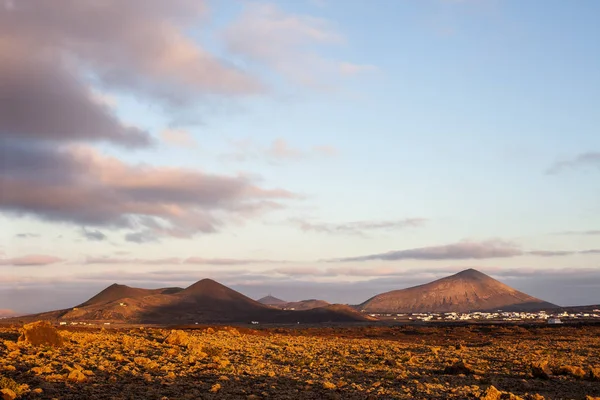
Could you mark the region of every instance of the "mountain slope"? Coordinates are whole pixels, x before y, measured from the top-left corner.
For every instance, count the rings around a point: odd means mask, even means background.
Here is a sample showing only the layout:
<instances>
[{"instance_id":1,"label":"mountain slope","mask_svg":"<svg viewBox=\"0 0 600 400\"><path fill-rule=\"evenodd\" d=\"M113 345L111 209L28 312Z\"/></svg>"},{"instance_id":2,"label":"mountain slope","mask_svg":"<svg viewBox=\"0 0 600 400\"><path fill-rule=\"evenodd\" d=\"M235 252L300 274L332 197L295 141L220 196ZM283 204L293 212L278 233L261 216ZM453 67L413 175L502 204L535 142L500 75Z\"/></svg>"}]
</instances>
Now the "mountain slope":
<instances>
[{"instance_id":1,"label":"mountain slope","mask_svg":"<svg viewBox=\"0 0 600 400\"><path fill-rule=\"evenodd\" d=\"M428 312L460 312L494 310L517 311L538 310L546 308L557 308L557 306L516 290L474 269L469 269L453 275L422 285L400 290L379 294L359 305L359 309L368 312L396 312L405 313Z\"/></svg>"}]
</instances>

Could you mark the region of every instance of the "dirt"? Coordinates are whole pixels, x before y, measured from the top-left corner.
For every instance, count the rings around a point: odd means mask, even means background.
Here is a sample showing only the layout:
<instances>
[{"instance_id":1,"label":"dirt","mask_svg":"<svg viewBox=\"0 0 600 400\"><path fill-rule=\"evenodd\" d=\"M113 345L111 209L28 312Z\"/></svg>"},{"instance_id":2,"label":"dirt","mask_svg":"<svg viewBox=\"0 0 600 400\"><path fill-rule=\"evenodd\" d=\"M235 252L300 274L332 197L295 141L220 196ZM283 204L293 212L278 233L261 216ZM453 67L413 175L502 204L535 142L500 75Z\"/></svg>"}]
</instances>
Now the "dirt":
<instances>
[{"instance_id":1,"label":"dirt","mask_svg":"<svg viewBox=\"0 0 600 400\"><path fill-rule=\"evenodd\" d=\"M598 370L600 366L600 326L557 327L473 326L422 327L414 326L388 327L336 327L249 329L221 326L205 326L184 331L151 327L140 327L128 329L59 330L63 346L37 345L18 340L22 327L0 327L0 388L15 393L17 399L222 399L531 399L582 399L600 397ZM541 368L547 376L536 378L534 366Z\"/></svg>"}]
</instances>

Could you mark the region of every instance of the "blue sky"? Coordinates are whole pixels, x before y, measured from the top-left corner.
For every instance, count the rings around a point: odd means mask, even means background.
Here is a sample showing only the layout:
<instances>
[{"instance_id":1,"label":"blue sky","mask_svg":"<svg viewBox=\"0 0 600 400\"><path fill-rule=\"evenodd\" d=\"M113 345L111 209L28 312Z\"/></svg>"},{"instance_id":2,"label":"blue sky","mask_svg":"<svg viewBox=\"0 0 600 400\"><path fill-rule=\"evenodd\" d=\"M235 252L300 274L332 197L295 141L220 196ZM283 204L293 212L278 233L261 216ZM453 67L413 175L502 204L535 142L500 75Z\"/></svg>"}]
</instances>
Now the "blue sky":
<instances>
[{"instance_id":1,"label":"blue sky","mask_svg":"<svg viewBox=\"0 0 600 400\"><path fill-rule=\"evenodd\" d=\"M0 23L5 22L3 51L12 63L0 69L0 82L17 82L0 105L14 114L0 114L1 154L6 161L0 175L0 308L23 312L70 306L115 281L136 286L188 285L208 275L255 298L269 292L292 301L312 297L355 304L376 293L422 283L473 266L527 293L561 305L600 303L600 178L600 113L600 52L597 2L468 0L364 1L198 2L179 0L167 6L152 0L145 9L108 0L104 9L61 1L43 7L25 1L0 8ZM419 250L417 257L379 257L383 253ZM45 296L44 305L27 300L34 289ZM96 15L89 27L78 23L82 15ZM42 77L63 83L55 88Z\"/></svg>"}]
</instances>

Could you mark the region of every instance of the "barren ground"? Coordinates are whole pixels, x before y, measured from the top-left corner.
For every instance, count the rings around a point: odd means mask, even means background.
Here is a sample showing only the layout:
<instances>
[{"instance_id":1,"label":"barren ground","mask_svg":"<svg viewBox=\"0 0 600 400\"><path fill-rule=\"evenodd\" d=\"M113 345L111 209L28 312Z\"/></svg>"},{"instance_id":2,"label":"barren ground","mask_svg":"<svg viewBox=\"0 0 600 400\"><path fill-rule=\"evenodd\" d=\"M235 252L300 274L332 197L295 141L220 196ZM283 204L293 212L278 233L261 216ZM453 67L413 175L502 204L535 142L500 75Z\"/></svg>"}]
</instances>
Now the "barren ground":
<instances>
[{"instance_id":1,"label":"barren ground","mask_svg":"<svg viewBox=\"0 0 600 400\"><path fill-rule=\"evenodd\" d=\"M600 396L600 326L533 327L473 325L449 327L342 327L299 329L278 328L257 330L222 327L206 327L185 331L151 328L92 330L60 330L66 342L62 347L35 346L17 341L20 328L0 327L0 388L9 387L24 399L210 399L215 398L268 399L414 399L586 399ZM545 380L539 368L549 373Z\"/></svg>"}]
</instances>

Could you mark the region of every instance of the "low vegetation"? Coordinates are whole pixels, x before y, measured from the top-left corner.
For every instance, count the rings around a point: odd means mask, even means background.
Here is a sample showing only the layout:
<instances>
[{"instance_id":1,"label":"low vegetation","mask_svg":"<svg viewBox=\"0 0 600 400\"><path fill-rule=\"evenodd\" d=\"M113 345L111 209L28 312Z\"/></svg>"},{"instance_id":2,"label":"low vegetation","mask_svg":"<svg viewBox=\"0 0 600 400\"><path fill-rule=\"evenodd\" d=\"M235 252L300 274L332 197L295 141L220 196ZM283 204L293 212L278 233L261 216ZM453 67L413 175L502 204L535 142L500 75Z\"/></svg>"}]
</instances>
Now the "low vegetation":
<instances>
[{"instance_id":1,"label":"low vegetation","mask_svg":"<svg viewBox=\"0 0 600 400\"><path fill-rule=\"evenodd\" d=\"M600 397L600 327L539 327L473 326L467 327L364 327L296 329L279 328L252 330L246 328L214 327L183 331L140 327L129 329L64 329L57 332L62 340L31 344L27 337L38 338L29 326L29 334L18 340L24 328L0 327L0 398L11 399L196 399L200 398L275 399L591 399ZM46 325L41 325L47 337L51 336Z\"/></svg>"}]
</instances>

